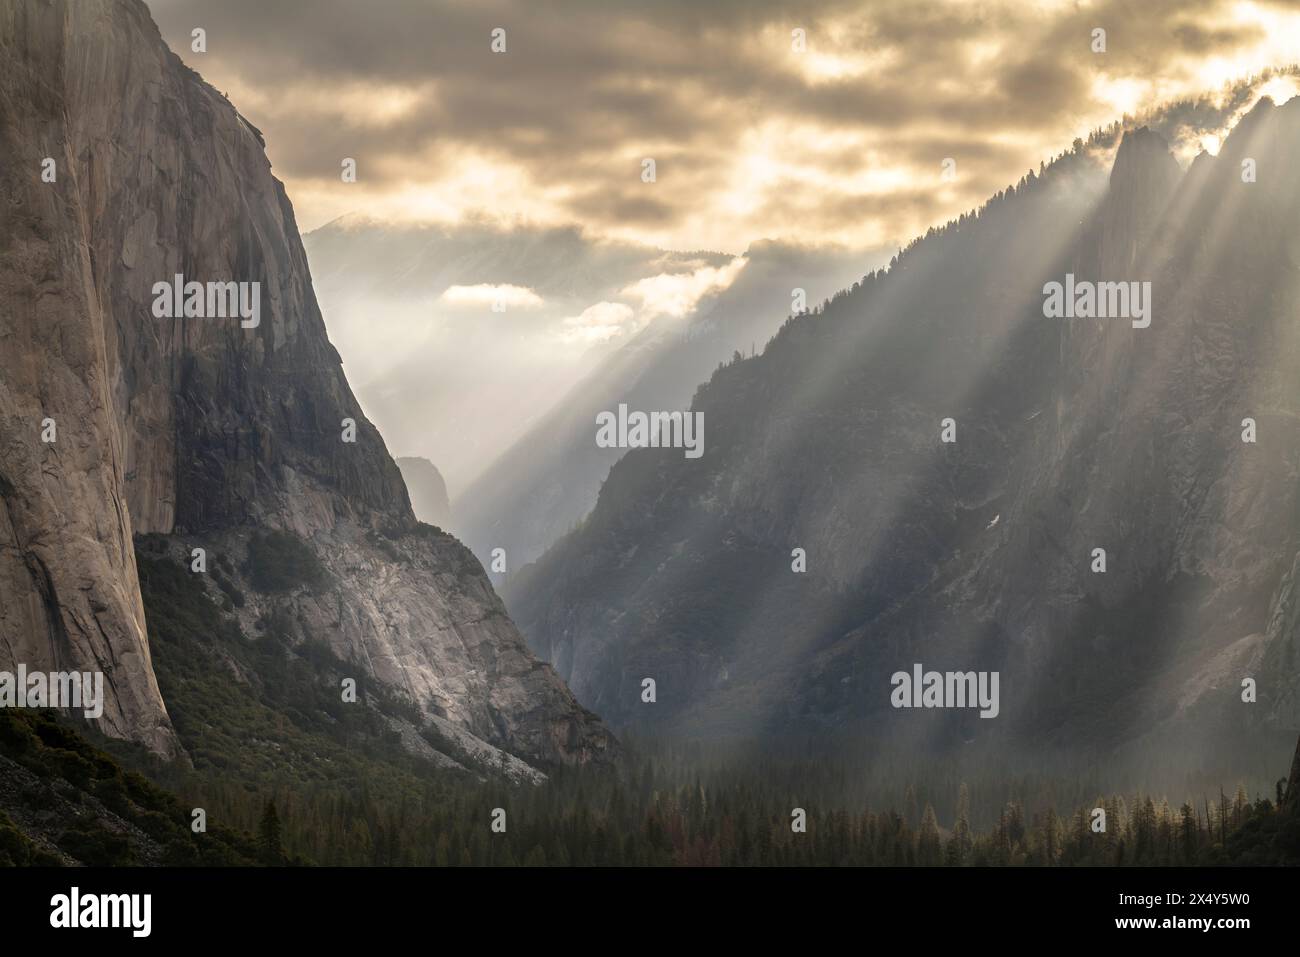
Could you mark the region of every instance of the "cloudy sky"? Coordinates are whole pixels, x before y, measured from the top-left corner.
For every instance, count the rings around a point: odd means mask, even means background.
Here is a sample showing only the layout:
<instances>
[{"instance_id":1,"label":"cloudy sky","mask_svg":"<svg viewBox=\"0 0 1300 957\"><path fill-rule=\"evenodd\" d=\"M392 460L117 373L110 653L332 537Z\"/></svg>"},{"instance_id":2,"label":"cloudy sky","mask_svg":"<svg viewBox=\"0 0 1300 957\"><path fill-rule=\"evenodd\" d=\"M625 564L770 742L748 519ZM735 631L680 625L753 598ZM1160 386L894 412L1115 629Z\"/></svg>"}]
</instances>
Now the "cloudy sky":
<instances>
[{"instance_id":1,"label":"cloudy sky","mask_svg":"<svg viewBox=\"0 0 1300 957\"><path fill-rule=\"evenodd\" d=\"M173 0L146 0L170 46L265 133L268 154L296 209L328 327L363 406L395 453L433 459L457 495L550 408L622 348L645 351L648 336L671 335L718 304L760 248L773 289L807 288L812 303L882 264L913 237L979 204L1089 133L1122 117L1162 113L1186 160L1265 92L1283 101L1294 91L1291 75L1241 81L1300 61L1300 0L967 0ZM790 311L790 295L780 291L760 317L774 330ZM356 183L340 176L346 158L356 160ZM191 48L194 29L205 30L206 51ZM1168 114L1166 104L1190 96L1195 104Z\"/></svg>"},{"instance_id":2,"label":"cloudy sky","mask_svg":"<svg viewBox=\"0 0 1300 957\"><path fill-rule=\"evenodd\" d=\"M268 150L307 231L358 208L381 218L454 222L467 216L546 225L580 222L589 233L673 248L742 252L755 238L832 241L863 248L895 244L974 205L1100 125L1179 96L1214 91L1247 73L1300 61L1300 2L1217 0L1033 0L946 2L942 0L364 0L147 0L169 44L267 134ZM343 157L358 160L358 183L340 182ZM190 51L192 28L207 30L207 53ZM1092 52L1094 29L1106 30L1106 52ZM656 160L656 182L642 182L644 159ZM505 30L505 53L490 49L495 28ZM941 180L943 159L956 160L956 179Z\"/></svg>"}]
</instances>

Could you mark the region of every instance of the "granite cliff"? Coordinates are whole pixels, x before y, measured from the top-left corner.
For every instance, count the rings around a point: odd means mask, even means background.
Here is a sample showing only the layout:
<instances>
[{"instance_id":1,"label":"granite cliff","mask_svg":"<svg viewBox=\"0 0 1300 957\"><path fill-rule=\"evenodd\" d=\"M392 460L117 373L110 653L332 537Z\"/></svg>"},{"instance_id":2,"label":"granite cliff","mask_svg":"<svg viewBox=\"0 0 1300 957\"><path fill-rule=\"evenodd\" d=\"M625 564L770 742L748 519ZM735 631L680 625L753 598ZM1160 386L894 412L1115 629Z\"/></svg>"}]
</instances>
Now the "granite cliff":
<instances>
[{"instance_id":1,"label":"granite cliff","mask_svg":"<svg viewBox=\"0 0 1300 957\"><path fill-rule=\"evenodd\" d=\"M26 0L0 8L0 250L0 667L103 670L110 693L100 730L170 756L182 751L154 676L135 562L134 535L163 536L156 550L248 567L250 543L271 530L305 543L325 570L314 588L286 587L254 602L239 621L252 634L252 613L293 618L300 640L318 642L413 702L429 721L536 765L583 762L613 749L607 730L577 703L554 671L531 656L473 556L450 536L416 522L398 467L356 403L316 302L291 204L265 156L262 135L227 100L169 51L140 0ZM154 286L178 275L198 283L258 283L261 321L253 327L234 318L156 318Z\"/></svg>"}]
</instances>

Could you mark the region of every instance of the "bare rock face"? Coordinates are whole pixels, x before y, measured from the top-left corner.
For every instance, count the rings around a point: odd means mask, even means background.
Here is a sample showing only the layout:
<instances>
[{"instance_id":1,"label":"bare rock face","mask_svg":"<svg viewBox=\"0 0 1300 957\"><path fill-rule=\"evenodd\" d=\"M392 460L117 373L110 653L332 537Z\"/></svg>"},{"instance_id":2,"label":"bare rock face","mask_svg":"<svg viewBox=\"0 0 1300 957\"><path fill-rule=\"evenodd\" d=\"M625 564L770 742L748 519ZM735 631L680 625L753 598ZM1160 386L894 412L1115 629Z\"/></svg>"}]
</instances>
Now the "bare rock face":
<instances>
[{"instance_id":1,"label":"bare rock face","mask_svg":"<svg viewBox=\"0 0 1300 957\"><path fill-rule=\"evenodd\" d=\"M108 734L138 739L160 753L175 753L177 746L152 670L133 556L128 480L131 443L120 402L123 378L112 306L102 285L92 227L109 195L98 169L123 159L105 141L94 145L79 123L113 124L107 102L127 92L121 82L111 90L93 74L111 69L109 57L95 57L89 22L105 5L22 3L0 9L0 41L4 96L0 101L0 244L0 566L0 668L25 663L30 670L102 669L108 697L101 725ZM42 161L53 160L56 182L42 182ZM134 85L143 85L149 64L143 63ZM105 102L92 107L87 97L103 97Z\"/></svg>"},{"instance_id":2,"label":"bare rock face","mask_svg":"<svg viewBox=\"0 0 1300 957\"><path fill-rule=\"evenodd\" d=\"M284 528L311 544L334 573L330 600L303 608L305 622L347 658L363 662L377 678L407 691L423 708L509 750L546 762L583 760L613 743L549 668L531 657L472 556L449 536L420 532L401 474L351 392L319 312L290 202L269 168L260 132L168 50L140 0L29 0L0 10L0 152L7 173L0 185L0 423L0 663L103 669L111 691L102 729L172 754L177 746L151 669L131 535L152 532L232 548L258 529ZM259 321L205 317L155 318L155 283L258 283ZM44 418L57 422L57 441L40 441ZM56 181L41 181L44 157L55 160Z\"/></svg>"}]
</instances>

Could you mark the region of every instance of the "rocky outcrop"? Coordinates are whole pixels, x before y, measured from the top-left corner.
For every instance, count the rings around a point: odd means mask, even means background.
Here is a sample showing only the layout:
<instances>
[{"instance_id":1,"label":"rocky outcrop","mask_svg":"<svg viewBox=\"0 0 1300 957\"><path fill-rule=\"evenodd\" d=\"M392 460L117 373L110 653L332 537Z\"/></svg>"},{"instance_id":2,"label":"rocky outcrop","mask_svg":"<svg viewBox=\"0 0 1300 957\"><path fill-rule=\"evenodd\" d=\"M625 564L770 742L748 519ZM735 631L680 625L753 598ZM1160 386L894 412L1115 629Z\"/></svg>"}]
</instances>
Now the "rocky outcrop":
<instances>
[{"instance_id":1,"label":"rocky outcrop","mask_svg":"<svg viewBox=\"0 0 1300 957\"><path fill-rule=\"evenodd\" d=\"M3 268L0 278L0 416L5 455L0 460L0 661L104 669L112 690L103 730L173 754L177 745L150 669L131 535L154 532L219 549L245 542L255 530L283 529L308 542L334 574L328 603L299 608L310 633L438 715L495 744L542 763L585 760L612 747L607 732L577 704L551 669L531 657L471 555L452 539L417 524L398 467L353 397L317 306L291 205L270 169L259 131L167 49L140 0L29 0L0 10L0 137L6 169L0 213ZM155 283L185 281L258 284L260 319L157 317ZM57 422L57 441L40 441L44 418ZM53 158L56 179L42 181L42 160Z\"/></svg>"}]
</instances>

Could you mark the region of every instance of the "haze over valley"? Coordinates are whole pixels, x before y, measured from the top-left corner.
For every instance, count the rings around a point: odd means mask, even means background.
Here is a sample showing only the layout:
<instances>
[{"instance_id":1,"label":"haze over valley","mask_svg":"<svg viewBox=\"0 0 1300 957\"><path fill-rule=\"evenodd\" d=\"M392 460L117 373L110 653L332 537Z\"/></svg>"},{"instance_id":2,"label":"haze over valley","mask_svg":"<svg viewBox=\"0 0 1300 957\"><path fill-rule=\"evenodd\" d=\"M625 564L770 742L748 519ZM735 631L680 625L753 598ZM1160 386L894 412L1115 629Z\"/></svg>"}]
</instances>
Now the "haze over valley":
<instances>
[{"instance_id":1,"label":"haze over valley","mask_svg":"<svg viewBox=\"0 0 1300 957\"><path fill-rule=\"evenodd\" d=\"M398 0L6 0L0 14L0 865L176 868L175 901L194 867L372 866L394 870L354 889L356 910L403 909L388 893L415 866L1075 866L1300 864L1300 22L1300 8L1280 0L889 2ZM75 888L36 884L51 930L73 927ZM210 886L250 907L281 899L235 877ZM284 871L284 908L311 885Z\"/></svg>"}]
</instances>

